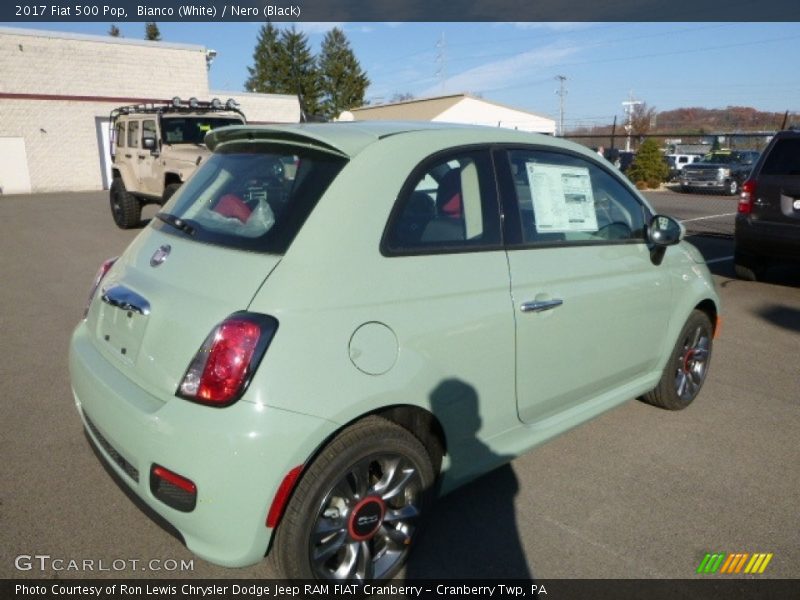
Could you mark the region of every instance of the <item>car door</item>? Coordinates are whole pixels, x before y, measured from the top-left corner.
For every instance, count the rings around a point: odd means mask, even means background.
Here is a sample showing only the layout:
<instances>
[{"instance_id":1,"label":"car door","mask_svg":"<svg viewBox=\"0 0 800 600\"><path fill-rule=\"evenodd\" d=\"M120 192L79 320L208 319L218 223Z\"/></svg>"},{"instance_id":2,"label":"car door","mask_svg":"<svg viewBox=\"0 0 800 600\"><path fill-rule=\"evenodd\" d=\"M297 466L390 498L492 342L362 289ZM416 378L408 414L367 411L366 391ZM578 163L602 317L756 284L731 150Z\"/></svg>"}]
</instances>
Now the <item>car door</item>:
<instances>
[{"instance_id":1,"label":"car door","mask_svg":"<svg viewBox=\"0 0 800 600\"><path fill-rule=\"evenodd\" d=\"M495 152L503 199L512 299L516 324L516 374L518 415L524 423L536 423L580 407L585 403L628 399L638 380L644 381L658 364L669 315L671 292L667 271L654 263L644 235L649 211L615 173L591 159L574 154L534 148L515 148Z\"/></svg>"}]
</instances>

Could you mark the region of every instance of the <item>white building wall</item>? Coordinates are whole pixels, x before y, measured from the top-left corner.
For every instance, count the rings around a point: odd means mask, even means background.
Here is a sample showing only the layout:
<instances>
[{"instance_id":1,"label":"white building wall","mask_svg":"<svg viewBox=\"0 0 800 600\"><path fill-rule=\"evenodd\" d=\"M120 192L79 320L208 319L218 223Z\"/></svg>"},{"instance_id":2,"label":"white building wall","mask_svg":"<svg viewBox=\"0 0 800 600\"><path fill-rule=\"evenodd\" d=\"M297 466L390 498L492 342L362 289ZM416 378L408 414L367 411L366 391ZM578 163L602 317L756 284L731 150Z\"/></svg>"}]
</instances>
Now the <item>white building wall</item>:
<instances>
[{"instance_id":1,"label":"white building wall","mask_svg":"<svg viewBox=\"0 0 800 600\"><path fill-rule=\"evenodd\" d=\"M202 96L208 94L208 75L204 47L108 37L75 35L53 32L24 30L0 29L0 92L35 94L160 99L169 99L176 95L183 97Z\"/></svg>"},{"instance_id":2,"label":"white building wall","mask_svg":"<svg viewBox=\"0 0 800 600\"><path fill-rule=\"evenodd\" d=\"M7 163L22 161L28 165L31 192L98 190L109 186L102 131L112 109L127 104L165 100L178 96L185 100L194 96L201 100L235 98L248 119L255 122L299 122L300 110L297 98L292 96L222 92L209 92L206 47L100 36L75 35L61 32L0 28L0 139L21 138L24 143L4 144L4 151L15 155L0 157ZM10 189L26 191L15 183Z\"/></svg>"},{"instance_id":3,"label":"white building wall","mask_svg":"<svg viewBox=\"0 0 800 600\"><path fill-rule=\"evenodd\" d=\"M187 98L191 96L204 97L208 92L208 77L204 47L38 31L0 29L0 137L22 137L25 141L31 192L104 189L107 185L99 128L114 107L139 101L169 99L176 95Z\"/></svg>"},{"instance_id":4,"label":"white building wall","mask_svg":"<svg viewBox=\"0 0 800 600\"><path fill-rule=\"evenodd\" d=\"M103 189L104 183L97 120L106 120L115 103L36 100L16 100L0 99L0 136L22 137L25 141L28 169L30 175L31 191L38 192Z\"/></svg>"},{"instance_id":5,"label":"white building wall","mask_svg":"<svg viewBox=\"0 0 800 600\"><path fill-rule=\"evenodd\" d=\"M475 98L466 97L433 119L433 121L470 124L517 129L524 131L555 134L555 120L523 111L519 111Z\"/></svg>"}]
</instances>

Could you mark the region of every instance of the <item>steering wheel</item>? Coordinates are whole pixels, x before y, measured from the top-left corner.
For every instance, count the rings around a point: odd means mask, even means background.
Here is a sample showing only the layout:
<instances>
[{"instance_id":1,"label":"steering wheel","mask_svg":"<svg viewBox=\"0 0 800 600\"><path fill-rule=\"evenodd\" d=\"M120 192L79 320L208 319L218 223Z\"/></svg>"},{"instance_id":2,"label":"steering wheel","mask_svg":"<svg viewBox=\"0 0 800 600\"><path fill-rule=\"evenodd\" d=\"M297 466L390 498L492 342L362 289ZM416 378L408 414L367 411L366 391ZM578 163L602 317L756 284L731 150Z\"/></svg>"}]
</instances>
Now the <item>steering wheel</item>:
<instances>
[{"instance_id":1,"label":"steering wheel","mask_svg":"<svg viewBox=\"0 0 800 600\"><path fill-rule=\"evenodd\" d=\"M598 228L597 235L605 239L612 240L630 239L632 236L632 229L627 223L619 221L613 221Z\"/></svg>"}]
</instances>

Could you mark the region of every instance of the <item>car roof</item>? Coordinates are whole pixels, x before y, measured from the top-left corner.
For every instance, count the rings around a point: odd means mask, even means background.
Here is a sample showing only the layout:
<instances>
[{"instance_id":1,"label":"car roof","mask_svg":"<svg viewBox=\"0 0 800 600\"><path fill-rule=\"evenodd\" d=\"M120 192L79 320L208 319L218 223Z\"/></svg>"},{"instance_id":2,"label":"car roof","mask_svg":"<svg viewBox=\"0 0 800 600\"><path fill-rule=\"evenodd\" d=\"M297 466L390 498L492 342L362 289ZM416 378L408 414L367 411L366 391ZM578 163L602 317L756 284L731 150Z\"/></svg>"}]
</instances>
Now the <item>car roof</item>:
<instances>
[{"instance_id":1,"label":"car roof","mask_svg":"<svg viewBox=\"0 0 800 600\"><path fill-rule=\"evenodd\" d=\"M351 122L232 126L214 130L205 137L206 144L211 151L223 144L244 141L271 141L312 146L347 157L353 157L369 146L386 138L407 135L428 136L440 143L455 145L474 143L543 143L547 145L575 149L576 145L550 136L496 127L420 121L357 121Z\"/></svg>"}]
</instances>

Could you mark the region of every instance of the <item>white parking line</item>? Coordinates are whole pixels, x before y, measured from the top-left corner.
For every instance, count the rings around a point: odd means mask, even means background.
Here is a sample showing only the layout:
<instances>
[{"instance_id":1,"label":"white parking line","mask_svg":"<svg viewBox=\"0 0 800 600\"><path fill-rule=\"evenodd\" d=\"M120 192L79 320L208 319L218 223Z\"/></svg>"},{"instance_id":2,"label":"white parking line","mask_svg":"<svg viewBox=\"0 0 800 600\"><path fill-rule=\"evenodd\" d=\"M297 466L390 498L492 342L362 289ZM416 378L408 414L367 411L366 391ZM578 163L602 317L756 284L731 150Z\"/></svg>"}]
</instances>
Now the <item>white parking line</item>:
<instances>
[{"instance_id":1,"label":"white parking line","mask_svg":"<svg viewBox=\"0 0 800 600\"><path fill-rule=\"evenodd\" d=\"M711 264L715 263L728 261L732 260L735 256L728 256L726 257L722 257L709 260L706 261L706 264Z\"/></svg>"},{"instance_id":2,"label":"white parking line","mask_svg":"<svg viewBox=\"0 0 800 600\"><path fill-rule=\"evenodd\" d=\"M712 219L721 217L734 216L738 213L724 213L726 214L721 214L701 217L681 220L683 223L702 220Z\"/></svg>"}]
</instances>

